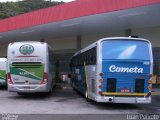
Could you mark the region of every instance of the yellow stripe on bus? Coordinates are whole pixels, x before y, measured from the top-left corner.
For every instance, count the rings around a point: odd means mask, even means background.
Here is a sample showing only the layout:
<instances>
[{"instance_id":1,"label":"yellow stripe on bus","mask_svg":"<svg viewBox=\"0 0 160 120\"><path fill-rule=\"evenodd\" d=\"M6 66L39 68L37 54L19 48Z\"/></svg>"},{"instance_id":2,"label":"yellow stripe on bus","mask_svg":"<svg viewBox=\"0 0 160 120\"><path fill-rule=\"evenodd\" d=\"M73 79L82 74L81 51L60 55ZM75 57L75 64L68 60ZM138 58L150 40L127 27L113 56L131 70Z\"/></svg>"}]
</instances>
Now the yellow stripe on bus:
<instances>
[{"instance_id":1,"label":"yellow stripe on bus","mask_svg":"<svg viewBox=\"0 0 160 120\"><path fill-rule=\"evenodd\" d=\"M88 76L86 68L86 63L84 61L84 67L86 78L86 82L87 88L88 96L90 96L89 87L89 82L88 84L89 80L88 82Z\"/></svg>"},{"instance_id":2,"label":"yellow stripe on bus","mask_svg":"<svg viewBox=\"0 0 160 120\"><path fill-rule=\"evenodd\" d=\"M125 93L111 92L103 92L102 95L125 95L138 96L146 96L148 94L144 93Z\"/></svg>"}]
</instances>

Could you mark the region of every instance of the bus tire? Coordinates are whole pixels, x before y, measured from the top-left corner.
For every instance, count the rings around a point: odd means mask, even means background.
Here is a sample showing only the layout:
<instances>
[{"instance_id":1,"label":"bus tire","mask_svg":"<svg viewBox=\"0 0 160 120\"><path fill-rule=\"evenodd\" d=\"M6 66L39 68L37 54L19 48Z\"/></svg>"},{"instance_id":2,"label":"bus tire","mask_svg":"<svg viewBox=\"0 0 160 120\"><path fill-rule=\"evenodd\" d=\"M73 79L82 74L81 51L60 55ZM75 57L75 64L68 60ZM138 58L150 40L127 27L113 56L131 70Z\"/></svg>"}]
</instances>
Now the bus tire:
<instances>
[{"instance_id":1,"label":"bus tire","mask_svg":"<svg viewBox=\"0 0 160 120\"><path fill-rule=\"evenodd\" d=\"M53 91L53 88L51 86L49 93L48 91L48 95L51 95Z\"/></svg>"},{"instance_id":2,"label":"bus tire","mask_svg":"<svg viewBox=\"0 0 160 120\"><path fill-rule=\"evenodd\" d=\"M55 91L55 86L53 86L52 91L53 94Z\"/></svg>"},{"instance_id":3,"label":"bus tire","mask_svg":"<svg viewBox=\"0 0 160 120\"><path fill-rule=\"evenodd\" d=\"M88 96L88 91L86 87L85 94L85 98L87 102L90 102L91 101Z\"/></svg>"}]
</instances>

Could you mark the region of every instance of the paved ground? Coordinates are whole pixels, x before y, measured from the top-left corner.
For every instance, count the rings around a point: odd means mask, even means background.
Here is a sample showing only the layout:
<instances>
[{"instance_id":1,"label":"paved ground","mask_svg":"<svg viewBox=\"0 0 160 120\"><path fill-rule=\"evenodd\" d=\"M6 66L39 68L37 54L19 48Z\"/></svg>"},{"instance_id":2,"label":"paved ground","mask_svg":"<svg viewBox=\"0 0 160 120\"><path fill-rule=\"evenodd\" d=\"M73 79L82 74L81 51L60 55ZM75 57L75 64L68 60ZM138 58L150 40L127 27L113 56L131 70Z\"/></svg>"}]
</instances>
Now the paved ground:
<instances>
[{"instance_id":1,"label":"paved ground","mask_svg":"<svg viewBox=\"0 0 160 120\"><path fill-rule=\"evenodd\" d=\"M153 114L160 115L160 98L159 93L155 92L152 98L152 103L150 104L114 104L104 103L86 102L84 98L79 94L78 94L71 88L67 87L63 87L63 89L56 89L55 94L54 92L51 96L39 95L31 94L33 95L21 96L17 95L17 93L10 93L5 89L0 89L0 113L4 115L5 114L31 114L33 115L28 115L28 117L24 117L22 118L34 117L38 117L37 120L41 120L42 118L47 116L42 115L43 114L50 114L48 119L53 117L53 113L56 117L62 117L61 114L67 114L69 115L65 115L66 120L70 118L70 115L74 116L78 120L82 117L79 118L80 114L86 114L88 118L93 119L98 117L98 119L101 118L105 117L105 115L110 115L110 120L118 118L113 114L117 114L119 119L121 118L121 115L126 115L122 117L125 117L125 119L127 114ZM93 116L96 114L100 114L103 116L97 117ZM35 115L37 114L41 114L41 117L39 119L39 115ZM87 115L92 113L92 116ZM160 89L156 89L157 92Z\"/></svg>"}]
</instances>

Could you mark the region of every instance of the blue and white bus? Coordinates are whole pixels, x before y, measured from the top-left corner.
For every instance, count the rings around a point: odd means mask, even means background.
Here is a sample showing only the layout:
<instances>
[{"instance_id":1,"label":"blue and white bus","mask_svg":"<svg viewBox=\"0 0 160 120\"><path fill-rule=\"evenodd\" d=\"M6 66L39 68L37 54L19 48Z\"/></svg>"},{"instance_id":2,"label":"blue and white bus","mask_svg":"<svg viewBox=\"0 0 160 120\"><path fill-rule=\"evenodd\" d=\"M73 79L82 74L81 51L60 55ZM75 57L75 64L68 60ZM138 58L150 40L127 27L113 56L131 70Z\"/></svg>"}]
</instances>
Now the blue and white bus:
<instances>
[{"instance_id":1,"label":"blue and white bus","mask_svg":"<svg viewBox=\"0 0 160 120\"><path fill-rule=\"evenodd\" d=\"M101 102L124 103L151 103L152 76L153 69L153 65L152 48L151 44L148 40L140 38L124 37L112 37L108 38L101 39L94 43L75 53L71 59L70 67L71 67L71 86L86 96L86 100L93 100L97 102Z\"/></svg>"}]
</instances>

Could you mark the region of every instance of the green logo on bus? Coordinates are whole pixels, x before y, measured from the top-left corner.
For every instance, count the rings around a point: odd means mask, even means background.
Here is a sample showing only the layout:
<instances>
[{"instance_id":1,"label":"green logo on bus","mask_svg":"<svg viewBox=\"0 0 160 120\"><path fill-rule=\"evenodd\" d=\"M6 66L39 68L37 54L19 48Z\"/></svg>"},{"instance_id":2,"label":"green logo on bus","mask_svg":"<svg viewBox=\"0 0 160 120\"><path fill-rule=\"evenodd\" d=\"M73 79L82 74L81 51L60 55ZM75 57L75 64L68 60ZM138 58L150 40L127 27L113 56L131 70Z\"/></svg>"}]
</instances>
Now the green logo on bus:
<instances>
[{"instance_id":1,"label":"green logo on bus","mask_svg":"<svg viewBox=\"0 0 160 120\"><path fill-rule=\"evenodd\" d=\"M35 48L31 45L27 44L23 45L22 45L19 50L21 54L22 53L24 55L29 55L33 53L34 49Z\"/></svg>"}]
</instances>

